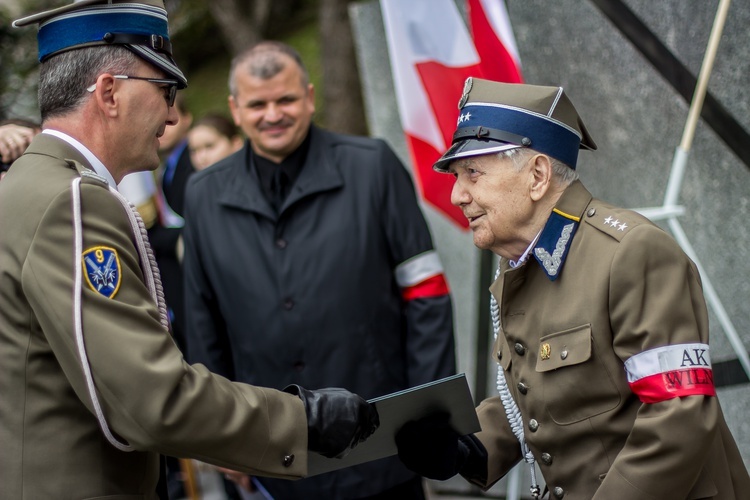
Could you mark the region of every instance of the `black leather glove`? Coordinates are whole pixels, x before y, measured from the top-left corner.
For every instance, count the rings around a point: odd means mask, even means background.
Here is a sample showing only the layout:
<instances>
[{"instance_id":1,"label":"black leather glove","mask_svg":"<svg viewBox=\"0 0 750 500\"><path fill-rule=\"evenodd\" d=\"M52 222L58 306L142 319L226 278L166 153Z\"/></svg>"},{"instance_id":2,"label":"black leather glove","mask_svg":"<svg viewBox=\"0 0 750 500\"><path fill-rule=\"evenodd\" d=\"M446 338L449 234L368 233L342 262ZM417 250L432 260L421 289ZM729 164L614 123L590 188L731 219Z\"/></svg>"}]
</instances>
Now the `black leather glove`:
<instances>
[{"instance_id":1,"label":"black leather glove","mask_svg":"<svg viewBox=\"0 0 750 500\"><path fill-rule=\"evenodd\" d=\"M367 402L359 396L341 388L329 388L317 390L308 390L296 385L292 385L285 387L284 391L298 396L303 401L307 415L308 435L308 449L329 458L340 458L344 456L352 449L372 435L379 425L379 417L375 406Z\"/></svg>"},{"instance_id":2,"label":"black leather glove","mask_svg":"<svg viewBox=\"0 0 750 500\"><path fill-rule=\"evenodd\" d=\"M487 475L487 453L480 441L473 434L461 436L450 426L448 413L438 413L419 420L406 423L397 433L395 439L397 445L399 458L407 468L420 475L431 479L446 480L459 473L476 484L485 484Z\"/></svg>"}]
</instances>

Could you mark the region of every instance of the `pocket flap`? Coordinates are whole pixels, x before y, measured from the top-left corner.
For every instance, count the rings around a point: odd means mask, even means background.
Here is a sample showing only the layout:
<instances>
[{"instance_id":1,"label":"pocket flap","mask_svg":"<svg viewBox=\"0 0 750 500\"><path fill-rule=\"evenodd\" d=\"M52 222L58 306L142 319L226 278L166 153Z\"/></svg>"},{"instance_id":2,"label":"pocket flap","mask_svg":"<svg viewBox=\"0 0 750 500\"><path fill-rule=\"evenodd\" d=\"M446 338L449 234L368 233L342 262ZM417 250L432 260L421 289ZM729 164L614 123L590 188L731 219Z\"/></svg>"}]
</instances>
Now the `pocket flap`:
<instances>
[{"instance_id":1,"label":"pocket flap","mask_svg":"<svg viewBox=\"0 0 750 500\"><path fill-rule=\"evenodd\" d=\"M579 364L591 358L591 325L587 324L563 331L554 333L541 338L539 342L538 356L536 367L536 372L545 372L568 366Z\"/></svg>"}]
</instances>

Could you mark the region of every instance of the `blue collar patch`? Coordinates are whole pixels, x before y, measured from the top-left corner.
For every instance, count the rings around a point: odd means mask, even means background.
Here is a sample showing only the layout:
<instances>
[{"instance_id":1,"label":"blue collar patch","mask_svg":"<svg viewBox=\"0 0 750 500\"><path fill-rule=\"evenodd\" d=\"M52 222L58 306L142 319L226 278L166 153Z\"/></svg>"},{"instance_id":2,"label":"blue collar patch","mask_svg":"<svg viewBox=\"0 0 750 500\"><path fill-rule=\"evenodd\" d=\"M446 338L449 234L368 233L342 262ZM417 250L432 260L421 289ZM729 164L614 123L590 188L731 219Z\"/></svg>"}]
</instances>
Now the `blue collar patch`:
<instances>
[{"instance_id":1,"label":"blue collar patch","mask_svg":"<svg viewBox=\"0 0 750 500\"><path fill-rule=\"evenodd\" d=\"M558 277L567 255L572 239L579 224L580 218L560 211L553 208L553 212L547 222L533 251L535 257L544 270L549 279L553 282Z\"/></svg>"},{"instance_id":2,"label":"blue collar patch","mask_svg":"<svg viewBox=\"0 0 750 500\"><path fill-rule=\"evenodd\" d=\"M120 265L118 255L115 249L107 247L98 246L86 250L82 255L82 260L86 282L92 290L108 298L113 298L119 289L121 281Z\"/></svg>"}]
</instances>

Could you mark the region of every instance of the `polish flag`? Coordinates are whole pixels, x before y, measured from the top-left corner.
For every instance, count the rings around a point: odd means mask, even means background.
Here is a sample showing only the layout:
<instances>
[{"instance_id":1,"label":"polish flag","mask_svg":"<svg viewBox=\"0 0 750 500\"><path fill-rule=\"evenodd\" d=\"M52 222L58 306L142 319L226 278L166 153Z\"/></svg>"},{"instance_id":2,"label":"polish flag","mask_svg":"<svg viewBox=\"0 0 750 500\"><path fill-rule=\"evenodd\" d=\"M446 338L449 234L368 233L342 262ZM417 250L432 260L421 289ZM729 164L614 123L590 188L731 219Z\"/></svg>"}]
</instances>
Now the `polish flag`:
<instances>
[{"instance_id":1,"label":"polish flag","mask_svg":"<svg viewBox=\"0 0 750 500\"><path fill-rule=\"evenodd\" d=\"M463 228L468 227L468 222L459 209L449 203L453 181L450 176L433 172L432 165L450 146L459 113L457 106L466 78L471 76L519 84L522 80L518 53L503 0L465 0L471 29L470 34L453 0L381 0L381 5L400 115L416 177L423 198Z\"/></svg>"}]
</instances>

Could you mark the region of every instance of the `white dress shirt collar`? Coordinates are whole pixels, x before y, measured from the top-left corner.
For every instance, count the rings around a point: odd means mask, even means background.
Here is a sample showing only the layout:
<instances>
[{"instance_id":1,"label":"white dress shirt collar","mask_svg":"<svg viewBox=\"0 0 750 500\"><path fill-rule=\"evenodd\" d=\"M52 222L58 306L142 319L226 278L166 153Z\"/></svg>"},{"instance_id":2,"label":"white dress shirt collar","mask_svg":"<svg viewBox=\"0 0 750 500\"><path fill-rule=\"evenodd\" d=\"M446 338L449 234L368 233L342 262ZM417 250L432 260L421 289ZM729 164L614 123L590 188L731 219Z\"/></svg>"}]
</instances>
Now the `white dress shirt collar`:
<instances>
[{"instance_id":1,"label":"white dress shirt collar","mask_svg":"<svg viewBox=\"0 0 750 500\"><path fill-rule=\"evenodd\" d=\"M44 129L41 133L52 135L68 143L83 155L91 165L96 173L107 180L108 184L117 189L117 185L113 177L104 164L85 146L77 140L70 136L62 132L51 129Z\"/></svg>"},{"instance_id":2,"label":"white dress shirt collar","mask_svg":"<svg viewBox=\"0 0 750 500\"><path fill-rule=\"evenodd\" d=\"M509 264L511 268L515 268L523 264L528 258L530 253L536 244L542 231L540 231L532 241L528 247L519 259L515 261L509 259Z\"/></svg>"}]
</instances>

